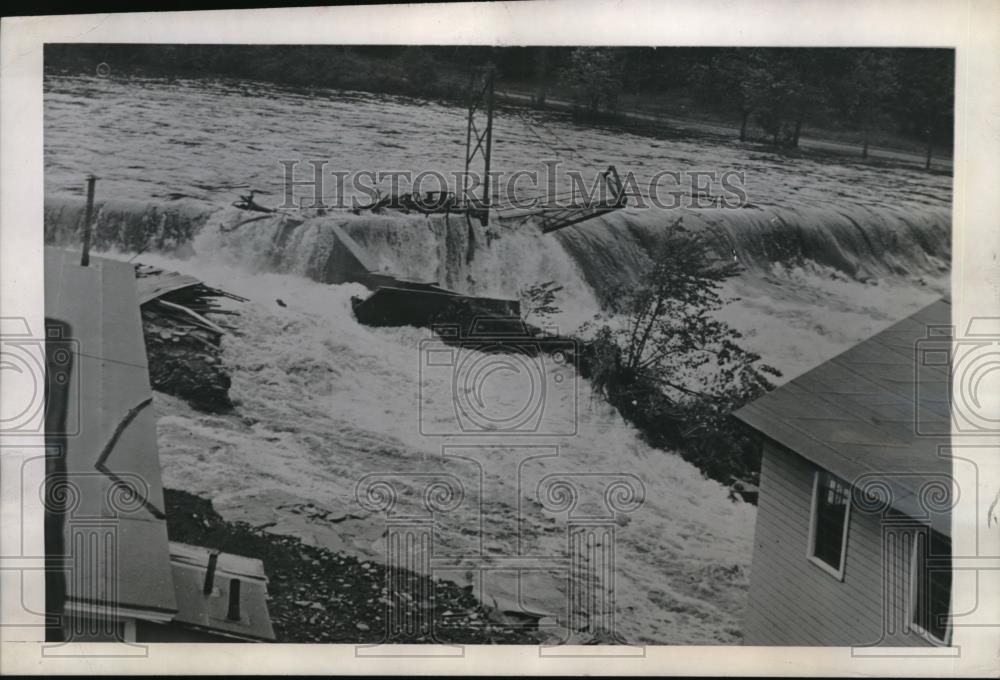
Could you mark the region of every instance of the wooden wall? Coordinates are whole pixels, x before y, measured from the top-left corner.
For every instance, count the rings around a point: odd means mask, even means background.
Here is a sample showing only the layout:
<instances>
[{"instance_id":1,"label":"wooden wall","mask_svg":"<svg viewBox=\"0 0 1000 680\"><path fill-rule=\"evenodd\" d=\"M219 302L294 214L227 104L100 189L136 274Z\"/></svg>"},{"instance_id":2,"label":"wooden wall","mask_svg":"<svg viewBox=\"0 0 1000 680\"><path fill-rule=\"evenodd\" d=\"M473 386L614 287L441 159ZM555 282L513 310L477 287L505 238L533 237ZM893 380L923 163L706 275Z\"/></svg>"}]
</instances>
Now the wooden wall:
<instances>
[{"instance_id":1,"label":"wooden wall","mask_svg":"<svg viewBox=\"0 0 1000 680\"><path fill-rule=\"evenodd\" d=\"M744 629L744 645L806 645L857 646L878 645L908 646L932 644L908 625L911 542L920 528L914 520L886 519L881 512L866 512L855 504L850 512L843 582L806 559L815 464L771 441L764 448L748 611Z\"/></svg>"}]
</instances>

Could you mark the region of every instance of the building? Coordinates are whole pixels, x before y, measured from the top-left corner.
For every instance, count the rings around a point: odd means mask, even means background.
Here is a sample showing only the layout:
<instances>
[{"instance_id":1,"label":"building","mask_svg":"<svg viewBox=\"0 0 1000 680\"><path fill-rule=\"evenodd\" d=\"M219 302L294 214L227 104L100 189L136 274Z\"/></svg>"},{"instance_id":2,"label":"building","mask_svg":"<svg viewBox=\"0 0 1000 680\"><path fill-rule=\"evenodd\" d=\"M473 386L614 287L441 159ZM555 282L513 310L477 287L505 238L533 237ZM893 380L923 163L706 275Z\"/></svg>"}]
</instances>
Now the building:
<instances>
[{"instance_id":1,"label":"building","mask_svg":"<svg viewBox=\"0 0 1000 680\"><path fill-rule=\"evenodd\" d=\"M950 301L941 299L737 411L735 415L761 434L763 451L758 511L744 640L747 645L894 645L947 645L950 641L951 564L950 513L952 483L949 445Z\"/></svg>"},{"instance_id":2,"label":"building","mask_svg":"<svg viewBox=\"0 0 1000 680\"><path fill-rule=\"evenodd\" d=\"M46 587L47 638L56 641L143 641L274 640L266 605L266 581L260 561L169 542L147 362L133 267L127 263L92 257L88 266L81 266L79 253L45 248L46 339L46 508L45 539L48 564Z\"/></svg>"}]
</instances>

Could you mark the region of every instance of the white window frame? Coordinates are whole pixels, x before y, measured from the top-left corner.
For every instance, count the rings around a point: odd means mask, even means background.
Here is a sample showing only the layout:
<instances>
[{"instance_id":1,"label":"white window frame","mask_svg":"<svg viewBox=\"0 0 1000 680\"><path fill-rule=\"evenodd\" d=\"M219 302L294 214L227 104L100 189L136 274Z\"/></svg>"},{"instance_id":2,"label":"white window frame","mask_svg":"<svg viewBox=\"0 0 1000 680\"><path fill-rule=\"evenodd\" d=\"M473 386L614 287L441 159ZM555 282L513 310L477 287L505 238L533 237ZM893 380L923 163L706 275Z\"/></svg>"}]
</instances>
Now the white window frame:
<instances>
[{"instance_id":1,"label":"white window frame","mask_svg":"<svg viewBox=\"0 0 1000 680\"><path fill-rule=\"evenodd\" d=\"M909 626L919 635L936 646L949 646L952 633L952 626L949 621L946 625L946 632L945 639L939 639L934 634L920 626L916 619L918 588L918 570L920 566L920 542L929 540L930 536L924 532L919 531L914 534L912 544L910 564L909 605L907 615ZM954 582L949 590L949 617L952 610L953 600ZM928 556L930 548L926 546ZM954 578L954 568L951 576Z\"/></svg>"},{"instance_id":2,"label":"white window frame","mask_svg":"<svg viewBox=\"0 0 1000 680\"><path fill-rule=\"evenodd\" d=\"M847 504L841 543L840 562L839 568L835 568L825 562L814 554L816 533L818 497L818 488L819 477L822 471L837 477L828 471L817 468L814 472L811 500L809 532L806 550L807 560L841 582L844 580L848 539L850 525L853 487L844 480L838 477L837 478L848 487Z\"/></svg>"}]
</instances>

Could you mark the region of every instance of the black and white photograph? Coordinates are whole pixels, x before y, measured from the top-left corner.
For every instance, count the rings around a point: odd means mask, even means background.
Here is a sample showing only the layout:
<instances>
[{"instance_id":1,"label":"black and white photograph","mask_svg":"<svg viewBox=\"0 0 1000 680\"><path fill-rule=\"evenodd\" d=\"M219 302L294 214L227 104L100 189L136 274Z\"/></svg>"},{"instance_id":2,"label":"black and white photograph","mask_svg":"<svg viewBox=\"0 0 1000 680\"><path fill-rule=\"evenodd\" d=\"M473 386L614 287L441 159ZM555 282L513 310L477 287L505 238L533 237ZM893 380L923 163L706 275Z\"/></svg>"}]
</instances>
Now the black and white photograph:
<instances>
[{"instance_id":1,"label":"black and white photograph","mask_svg":"<svg viewBox=\"0 0 1000 680\"><path fill-rule=\"evenodd\" d=\"M35 610L37 634L53 650L104 642L126 655L155 643L314 643L352 645L354 658L388 656L400 644L445 657L474 645L538 646L541 656L577 649L636 659L652 646L847 647L852 654L961 655L956 635L979 608L977 592L956 588L957 572L980 568L957 546L959 503L972 503L977 532L997 532L996 486L956 484L957 476L985 474L958 443L997 434L999 317L955 314L956 96L961 54L952 46L843 45L495 44L408 42L405 33L388 42L46 40L41 77L42 203L30 230L41 243L45 325L3 314L4 435L35 438L16 474L44 481L31 494L44 514L44 610ZM973 572L978 590L996 591L996 571Z\"/></svg>"}]
</instances>

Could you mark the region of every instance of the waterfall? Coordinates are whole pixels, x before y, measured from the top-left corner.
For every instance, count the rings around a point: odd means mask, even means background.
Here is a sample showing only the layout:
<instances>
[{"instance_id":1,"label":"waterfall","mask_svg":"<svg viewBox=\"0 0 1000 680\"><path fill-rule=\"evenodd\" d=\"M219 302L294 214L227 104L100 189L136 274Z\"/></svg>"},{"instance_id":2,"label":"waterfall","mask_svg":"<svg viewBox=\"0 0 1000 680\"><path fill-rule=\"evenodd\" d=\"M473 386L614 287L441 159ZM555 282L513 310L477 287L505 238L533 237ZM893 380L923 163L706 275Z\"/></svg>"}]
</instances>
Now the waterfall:
<instances>
[{"instance_id":1,"label":"waterfall","mask_svg":"<svg viewBox=\"0 0 1000 680\"><path fill-rule=\"evenodd\" d=\"M943 206L911 212L887 206L844 205L840 207L692 210L629 209L610 213L544 236L529 222L511 230L502 223L486 227L461 215L367 214L336 213L309 217L275 213L255 213L229 208L213 211L179 202L161 204L121 200L99 202L95 208L95 248L128 251L148 250L183 255L192 251L213 254L252 270L297 274L322 283L350 280L348 265L410 279L435 282L465 294L512 297L524 286L554 280L564 287L563 307L596 312L616 289L634 285L645 271L666 230L680 217L687 232L701 235L718 258L737 258L750 276L767 276L775 265L798 266L811 262L858 281L889 277L913 279L947 273L950 248L950 210ZM79 198L49 197L45 207L45 241L62 245L78 241L85 207ZM344 241L353 241L361 252L348 248Z\"/></svg>"}]
</instances>

